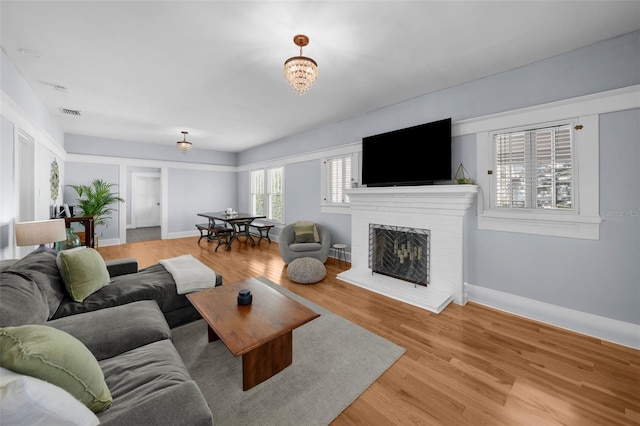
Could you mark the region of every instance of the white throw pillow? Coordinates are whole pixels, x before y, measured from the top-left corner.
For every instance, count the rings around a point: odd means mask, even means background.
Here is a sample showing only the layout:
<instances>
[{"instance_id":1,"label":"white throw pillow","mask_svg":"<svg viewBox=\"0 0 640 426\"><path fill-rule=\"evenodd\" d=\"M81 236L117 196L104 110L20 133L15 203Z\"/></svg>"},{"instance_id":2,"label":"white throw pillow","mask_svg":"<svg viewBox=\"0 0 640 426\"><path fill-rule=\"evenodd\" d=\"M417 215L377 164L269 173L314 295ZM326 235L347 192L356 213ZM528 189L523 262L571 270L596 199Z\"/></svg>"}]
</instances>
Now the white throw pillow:
<instances>
[{"instance_id":1,"label":"white throw pillow","mask_svg":"<svg viewBox=\"0 0 640 426\"><path fill-rule=\"evenodd\" d=\"M0 418L3 424L21 426L94 426L100 423L96 415L82 403L76 399L66 390L42 380L29 376L16 373L10 370L0 367Z\"/></svg>"}]
</instances>

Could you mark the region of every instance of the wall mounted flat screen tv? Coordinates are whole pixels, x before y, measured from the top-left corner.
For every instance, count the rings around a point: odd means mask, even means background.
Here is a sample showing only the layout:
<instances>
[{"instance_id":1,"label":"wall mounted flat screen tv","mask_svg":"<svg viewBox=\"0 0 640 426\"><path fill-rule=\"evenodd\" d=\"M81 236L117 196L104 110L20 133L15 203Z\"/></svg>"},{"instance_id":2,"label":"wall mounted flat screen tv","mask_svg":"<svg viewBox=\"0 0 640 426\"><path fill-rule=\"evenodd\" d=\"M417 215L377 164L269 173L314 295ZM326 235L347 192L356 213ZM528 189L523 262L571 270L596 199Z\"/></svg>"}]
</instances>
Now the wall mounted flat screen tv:
<instances>
[{"instance_id":1,"label":"wall mounted flat screen tv","mask_svg":"<svg viewBox=\"0 0 640 426\"><path fill-rule=\"evenodd\" d=\"M438 181L450 181L452 176L451 153L451 118L445 119L363 138L362 143L362 183L370 187L379 186L422 185L432 184Z\"/></svg>"}]
</instances>

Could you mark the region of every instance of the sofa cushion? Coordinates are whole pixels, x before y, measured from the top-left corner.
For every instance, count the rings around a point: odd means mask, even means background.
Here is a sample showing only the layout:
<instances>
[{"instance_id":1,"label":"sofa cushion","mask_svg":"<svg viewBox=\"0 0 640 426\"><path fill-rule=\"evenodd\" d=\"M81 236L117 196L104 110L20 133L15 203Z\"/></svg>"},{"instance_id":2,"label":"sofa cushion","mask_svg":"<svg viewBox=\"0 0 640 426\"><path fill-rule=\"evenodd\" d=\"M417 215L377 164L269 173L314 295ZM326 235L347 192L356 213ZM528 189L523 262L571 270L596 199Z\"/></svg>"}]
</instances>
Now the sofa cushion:
<instances>
[{"instance_id":1,"label":"sofa cushion","mask_svg":"<svg viewBox=\"0 0 640 426\"><path fill-rule=\"evenodd\" d=\"M309 243L294 243L289 245L289 249L294 252L314 252L320 250L323 246L319 243L311 242Z\"/></svg>"},{"instance_id":2,"label":"sofa cushion","mask_svg":"<svg viewBox=\"0 0 640 426\"><path fill-rule=\"evenodd\" d=\"M99 361L113 396L113 404L110 409L98 414L102 425L171 425L180 424L197 426L212 425L212 414L201 392L189 374L181 358L170 340L162 340L132 350L115 357Z\"/></svg>"},{"instance_id":3,"label":"sofa cushion","mask_svg":"<svg viewBox=\"0 0 640 426\"><path fill-rule=\"evenodd\" d=\"M57 386L42 380L26 375L19 374L7 369L0 368L0 410L2 422L9 425L52 426L92 426L100 424L96 415L67 391Z\"/></svg>"},{"instance_id":4,"label":"sofa cushion","mask_svg":"<svg viewBox=\"0 0 640 426\"><path fill-rule=\"evenodd\" d=\"M80 247L61 251L57 254L57 265L60 273L64 281L67 291L76 302L81 302L87 297L104 286L108 285L110 281L110 277L104 260L101 256L95 249L87 247Z\"/></svg>"},{"instance_id":5,"label":"sofa cushion","mask_svg":"<svg viewBox=\"0 0 640 426\"><path fill-rule=\"evenodd\" d=\"M32 376L56 385L66 390L90 409L95 412L100 412L108 408L112 402L112 398L97 360L81 342L69 334L51 327L39 325L25 325L16 327L8 327L0 329L0 366L21 374Z\"/></svg>"},{"instance_id":6,"label":"sofa cushion","mask_svg":"<svg viewBox=\"0 0 640 426\"><path fill-rule=\"evenodd\" d=\"M49 315L52 315L58 308L66 293L65 285L59 272L56 262L56 253L52 251L42 251L40 252L31 252L8 268L6 271L16 273L33 281L39 288L49 307Z\"/></svg>"},{"instance_id":7,"label":"sofa cushion","mask_svg":"<svg viewBox=\"0 0 640 426\"><path fill-rule=\"evenodd\" d=\"M134 274L130 274L114 277L109 285L100 289L85 299L82 303L76 302L67 296L51 319L61 318L69 315L96 310L142 300L155 300L164 313L191 306L185 295L177 295L176 286L172 276L162 265L153 265Z\"/></svg>"},{"instance_id":8,"label":"sofa cushion","mask_svg":"<svg viewBox=\"0 0 640 426\"><path fill-rule=\"evenodd\" d=\"M29 274L7 271L0 274L0 327L18 326L26 324L44 324L49 316L49 307L45 296L39 287Z\"/></svg>"},{"instance_id":9,"label":"sofa cushion","mask_svg":"<svg viewBox=\"0 0 640 426\"><path fill-rule=\"evenodd\" d=\"M73 336L82 342L92 353L99 360L110 358L138 347L157 341L171 338L171 332L166 320L155 301L149 300L144 300L123 305L75 315L49 321L47 325L61 330ZM101 330L97 334L96 330Z\"/></svg>"}]
</instances>

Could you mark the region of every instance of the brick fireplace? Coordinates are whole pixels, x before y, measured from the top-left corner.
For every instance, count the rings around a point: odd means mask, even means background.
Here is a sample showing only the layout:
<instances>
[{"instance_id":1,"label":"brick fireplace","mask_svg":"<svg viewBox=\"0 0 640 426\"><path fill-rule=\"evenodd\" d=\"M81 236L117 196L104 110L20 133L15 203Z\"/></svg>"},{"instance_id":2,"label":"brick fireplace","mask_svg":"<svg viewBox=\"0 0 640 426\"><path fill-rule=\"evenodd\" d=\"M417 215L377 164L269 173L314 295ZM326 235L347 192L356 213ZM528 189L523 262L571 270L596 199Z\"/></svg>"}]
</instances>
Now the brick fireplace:
<instances>
[{"instance_id":1,"label":"brick fireplace","mask_svg":"<svg viewBox=\"0 0 640 426\"><path fill-rule=\"evenodd\" d=\"M352 240L351 245L351 269L337 275L339 279L404 302L438 313L452 301L458 304L463 304L467 301L464 294L463 273L463 239L464 215L477 196L478 187L471 185L431 185L423 186L369 188L355 188L347 191L351 201ZM402 280L386 274L372 273L370 261L370 226L373 225L394 228L428 230L429 236L429 253L424 253L421 260L431 262L425 267L429 272L429 281L427 286L417 285L413 282Z\"/></svg>"}]
</instances>

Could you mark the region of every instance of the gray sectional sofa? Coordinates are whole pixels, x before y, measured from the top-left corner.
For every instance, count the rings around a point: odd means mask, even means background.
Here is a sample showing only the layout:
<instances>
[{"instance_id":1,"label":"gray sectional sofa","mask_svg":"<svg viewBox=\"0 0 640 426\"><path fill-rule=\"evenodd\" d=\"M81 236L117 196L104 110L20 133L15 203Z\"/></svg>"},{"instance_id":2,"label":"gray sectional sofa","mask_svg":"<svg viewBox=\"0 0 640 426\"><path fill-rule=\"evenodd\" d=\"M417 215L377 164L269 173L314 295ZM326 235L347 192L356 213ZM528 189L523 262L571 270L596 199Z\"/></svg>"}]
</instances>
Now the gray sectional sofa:
<instances>
[{"instance_id":1,"label":"gray sectional sofa","mask_svg":"<svg viewBox=\"0 0 640 426\"><path fill-rule=\"evenodd\" d=\"M102 425L209 425L213 423L212 414L202 394L190 375L171 341L171 328L201 318L184 295L178 295L172 277L160 264L138 271L135 260L107 264L112 280L110 284L94 293L81 302L76 302L67 294L64 282L58 271L55 253L44 251L30 254L10 265L5 262L0 269L0 327L13 327L30 324L45 325L65 332L82 342L97 359L113 399L111 407L96 414ZM218 274L216 284L222 284L222 278Z\"/></svg>"}]
</instances>

